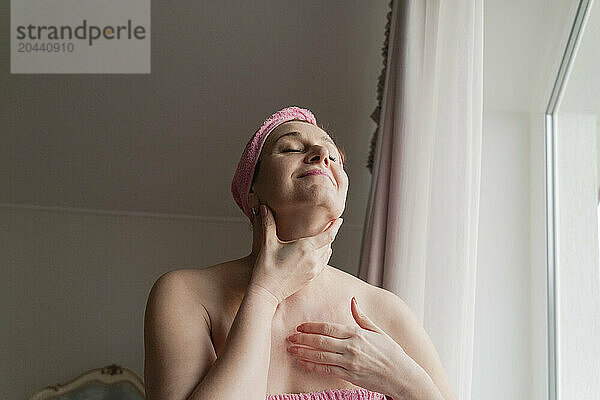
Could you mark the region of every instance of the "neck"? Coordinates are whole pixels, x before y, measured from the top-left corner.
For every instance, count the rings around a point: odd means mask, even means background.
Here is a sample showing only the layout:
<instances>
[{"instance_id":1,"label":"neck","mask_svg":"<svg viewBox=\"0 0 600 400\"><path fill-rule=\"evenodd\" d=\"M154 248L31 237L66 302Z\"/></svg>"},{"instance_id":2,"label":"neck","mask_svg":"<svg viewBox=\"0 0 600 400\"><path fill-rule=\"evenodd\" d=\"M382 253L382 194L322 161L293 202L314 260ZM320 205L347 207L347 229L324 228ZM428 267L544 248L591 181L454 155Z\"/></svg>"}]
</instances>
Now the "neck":
<instances>
[{"instance_id":1,"label":"neck","mask_svg":"<svg viewBox=\"0 0 600 400\"><path fill-rule=\"evenodd\" d=\"M286 242L317 235L322 232L328 227L335 217L330 214L318 209L313 209L307 212L299 212L296 210L292 210L286 213L273 210L277 234L280 241ZM251 253L244 258L248 265L252 269L261 249L263 238L262 227L259 220L253 224L253 240Z\"/></svg>"}]
</instances>

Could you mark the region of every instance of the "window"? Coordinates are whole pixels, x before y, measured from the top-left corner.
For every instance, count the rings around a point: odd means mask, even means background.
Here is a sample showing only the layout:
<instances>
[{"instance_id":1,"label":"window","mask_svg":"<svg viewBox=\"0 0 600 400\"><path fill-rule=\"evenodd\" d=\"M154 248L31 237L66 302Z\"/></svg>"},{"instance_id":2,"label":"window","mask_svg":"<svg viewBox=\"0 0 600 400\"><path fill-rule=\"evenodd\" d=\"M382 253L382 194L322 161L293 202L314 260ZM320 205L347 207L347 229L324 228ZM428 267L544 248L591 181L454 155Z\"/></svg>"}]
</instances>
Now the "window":
<instances>
[{"instance_id":1,"label":"window","mask_svg":"<svg viewBox=\"0 0 600 400\"><path fill-rule=\"evenodd\" d=\"M600 11L600 6L588 0L581 0L546 114L548 215L548 231L549 383L550 400L555 400L600 398L600 296L600 207L599 203L600 183L600 73Z\"/></svg>"}]
</instances>

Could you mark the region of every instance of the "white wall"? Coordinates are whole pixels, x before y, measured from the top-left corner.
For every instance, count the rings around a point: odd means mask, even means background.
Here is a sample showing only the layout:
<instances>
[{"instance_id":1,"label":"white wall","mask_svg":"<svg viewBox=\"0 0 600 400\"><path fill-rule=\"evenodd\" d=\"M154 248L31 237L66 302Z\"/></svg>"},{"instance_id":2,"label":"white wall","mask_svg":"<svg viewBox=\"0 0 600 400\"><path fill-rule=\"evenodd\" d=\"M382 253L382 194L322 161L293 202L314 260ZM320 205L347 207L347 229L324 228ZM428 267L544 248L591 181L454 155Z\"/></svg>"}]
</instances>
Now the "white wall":
<instances>
[{"instance_id":1,"label":"white wall","mask_svg":"<svg viewBox=\"0 0 600 400\"><path fill-rule=\"evenodd\" d=\"M559 370L558 389L560 399L577 399L588 400L597 399L600 391L600 281L598 253L597 218L596 136L597 118L595 113L558 112L556 128L556 214L557 236L556 257L558 273L557 303L558 336L558 360Z\"/></svg>"},{"instance_id":2,"label":"white wall","mask_svg":"<svg viewBox=\"0 0 600 400\"><path fill-rule=\"evenodd\" d=\"M530 298L529 241L529 113L504 111L484 110L484 132L483 137L478 262L475 317L475 339L472 398L490 400L529 399L531 383L529 377L531 363L529 341Z\"/></svg>"}]
</instances>

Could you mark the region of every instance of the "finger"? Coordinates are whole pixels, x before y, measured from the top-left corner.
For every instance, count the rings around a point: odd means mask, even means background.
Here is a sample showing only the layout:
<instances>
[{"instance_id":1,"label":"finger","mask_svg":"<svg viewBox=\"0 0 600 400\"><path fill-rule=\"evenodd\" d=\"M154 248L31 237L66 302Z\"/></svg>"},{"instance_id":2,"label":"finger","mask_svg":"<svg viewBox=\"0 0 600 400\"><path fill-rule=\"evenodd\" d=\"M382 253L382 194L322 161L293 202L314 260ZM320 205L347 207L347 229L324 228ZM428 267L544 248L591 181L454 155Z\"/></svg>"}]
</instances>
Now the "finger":
<instances>
[{"instance_id":1,"label":"finger","mask_svg":"<svg viewBox=\"0 0 600 400\"><path fill-rule=\"evenodd\" d=\"M321 364L313 362L309 360L301 359L297 359L298 364L303 368L308 371L325 375L339 377L345 380L350 381L351 377L349 371L342 367L337 365L325 364Z\"/></svg>"},{"instance_id":2,"label":"finger","mask_svg":"<svg viewBox=\"0 0 600 400\"><path fill-rule=\"evenodd\" d=\"M252 222L253 224L258 221L259 221L260 217L260 206L258 207L252 207L250 208L252 216Z\"/></svg>"},{"instance_id":3,"label":"finger","mask_svg":"<svg viewBox=\"0 0 600 400\"><path fill-rule=\"evenodd\" d=\"M343 218L337 218L327 229L320 233L312 237L307 238L305 239L310 241L315 249L319 249L327 245L331 244L334 240L343 222Z\"/></svg>"},{"instance_id":4,"label":"finger","mask_svg":"<svg viewBox=\"0 0 600 400\"><path fill-rule=\"evenodd\" d=\"M297 326L296 329L298 332L314 334L318 334L328 336L340 339L346 339L354 336L354 329L345 325L337 323L323 322L306 322Z\"/></svg>"},{"instance_id":5,"label":"finger","mask_svg":"<svg viewBox=\"0 0 600 400\"><path fill-rule=\"evenodd\" d=\"M330 252L331 249L332 251L331 244L330 244L326 246L323 246L320 248L314 250L315 253L320 254L322 258L325 258L329 256Z\"/></svg>"},{"instance_id":6,"label":"finger","mask_svg":"<svg viewBox=\"0 0 600 400\"><path fill-rule=\"evenodd\" d=\"M299 333L294 333L286 338L290 344L297 345L305 345L317 349L333 353L342 354L346 353L347 342L343 339L334 338L329 336L315 334Z\"/></svg>"},{"instance_id":7,"label":"finger","mask_svg":"<svg viewBox=\"0 0 600 400\"><path fill-rule=\"evenodd\" d=\"M326 265L330 260L332 254L332 250L330 246L327 254L327 258L325 262Z\"/></svg>"},{"instance_id":8,"label":"finger","mask_svg":"<svg viewBox=\"0 0 600 400\"><path fill-rule=\"evenodd\" d=\"M260 208L260 204L259 207L253 208L252 207L252 212L253 216L252 223L253 226L260 226L259 234L263 236L263 231L262 227L263 219L261 216Z\"/></svg>"},{"instance_id":9,"label":"finger","mask_svg":"<svg viewBox=\"0 0 600 400\"><path fill-rule=\"evenodd\" d=\"M380 333L385 333L361 310L359 304L353 296L351 303L351 312L355 320L361 328Z\"/></svg>"},{"instance_id":10,"label":"finger","mask_svg":"<svg viewBox=\"0 0 600 400\"><path fill-rule=\"evenodd\" d=\"M275 221L273 215L271 211L267 205L262 204L260 207L260 212L264 242L271 241L276 237L276 228Z\"/></svg>"},{"instance_id":11,"label":"finger","mask_svg":"<svg viewBox=\"0 0 600 400\"><path fill-rule=\"evenodd\" d=\"M305 347L293 345L288 347L288 352L300 358L323 364L334 364L340 366L345 364L344 356L341 354Z\"/></svg>"}]
</instances>

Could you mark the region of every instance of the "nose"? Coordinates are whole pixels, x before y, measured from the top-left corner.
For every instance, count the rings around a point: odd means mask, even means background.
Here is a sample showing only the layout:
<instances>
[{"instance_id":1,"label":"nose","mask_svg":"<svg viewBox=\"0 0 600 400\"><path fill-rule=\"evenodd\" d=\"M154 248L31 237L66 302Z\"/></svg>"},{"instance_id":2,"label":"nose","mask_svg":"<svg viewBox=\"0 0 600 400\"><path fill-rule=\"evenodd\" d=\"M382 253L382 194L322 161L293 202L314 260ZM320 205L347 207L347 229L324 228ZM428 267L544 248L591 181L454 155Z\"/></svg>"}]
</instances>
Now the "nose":
<instances>
[{"instance_id":1,"label":"nose","mask_svg":"<svg viewBox=\"0 0 600 400\"><path fill-rule=\"evenodd\" d=\"M330 167L329 151L326 146L315 145L311 151L307 155L308 163L315 163L315 162L319 163L324 162L327 167Z\"/></svg>"}]
</instances>

